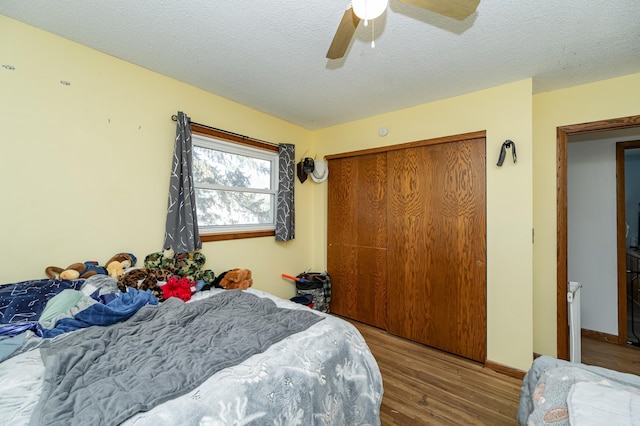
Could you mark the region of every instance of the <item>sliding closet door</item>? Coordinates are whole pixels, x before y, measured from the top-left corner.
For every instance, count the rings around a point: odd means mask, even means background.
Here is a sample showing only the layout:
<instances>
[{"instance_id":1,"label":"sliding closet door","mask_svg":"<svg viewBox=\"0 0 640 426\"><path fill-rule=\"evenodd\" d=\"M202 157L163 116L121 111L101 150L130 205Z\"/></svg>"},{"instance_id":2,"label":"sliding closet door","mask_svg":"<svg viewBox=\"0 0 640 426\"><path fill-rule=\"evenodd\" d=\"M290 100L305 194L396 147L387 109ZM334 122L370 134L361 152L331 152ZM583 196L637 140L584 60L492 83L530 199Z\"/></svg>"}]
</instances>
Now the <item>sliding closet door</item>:
<instances>
[{"instance_id":1,"label":"sliding closet door","mask_svg":"<svg viewBox=\"0 0 640 426\"><path fill-rule=\"evenodd\" d=\"M481 362L486 361L486 236L485 177L485 138L479 138L397 150L388 152L388 265L389 277L388 300L388 332Z\"/></svg>"},{"instance_id":2,"label":"sliding closet door","mask_svg":"<svg viewBox=\"0 0 640 426\"><path fill-rule=\"evenodd\" d=\"M332 279L332 298L330 308L333 313L360 321L381 328L386 328L387 233L386 216L386 172L387 168L386 153L365 155L329 160L328 203L328 236L327 269Z\"/></svg>"}]
</instances>

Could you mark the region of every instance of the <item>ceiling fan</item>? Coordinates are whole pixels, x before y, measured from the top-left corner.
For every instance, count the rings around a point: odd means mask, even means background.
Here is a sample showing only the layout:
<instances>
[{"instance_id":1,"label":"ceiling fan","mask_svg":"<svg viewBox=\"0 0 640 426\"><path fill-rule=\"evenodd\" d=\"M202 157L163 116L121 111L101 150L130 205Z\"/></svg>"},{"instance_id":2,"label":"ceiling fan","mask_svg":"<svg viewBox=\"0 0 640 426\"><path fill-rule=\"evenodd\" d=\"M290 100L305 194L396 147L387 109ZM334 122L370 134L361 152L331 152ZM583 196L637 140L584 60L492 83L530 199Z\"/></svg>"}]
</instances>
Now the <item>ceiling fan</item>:
<instances>
[{"instance_id":1,"label":"ceiling fan","mask_svg":"<svg viewBox=\"0 0 640 426\"><path fill-rule=\"evenodd\" d=\"M353 0L349 5L342 18L326 56L329 59L337 59L344 56L359 23L363 19L373 19L380 15L386 8L388 0ZM459 20L463 20L473 13L481 0L399 0L405 3L437 13L449 17Z\"/></svg>"}]
</instances>

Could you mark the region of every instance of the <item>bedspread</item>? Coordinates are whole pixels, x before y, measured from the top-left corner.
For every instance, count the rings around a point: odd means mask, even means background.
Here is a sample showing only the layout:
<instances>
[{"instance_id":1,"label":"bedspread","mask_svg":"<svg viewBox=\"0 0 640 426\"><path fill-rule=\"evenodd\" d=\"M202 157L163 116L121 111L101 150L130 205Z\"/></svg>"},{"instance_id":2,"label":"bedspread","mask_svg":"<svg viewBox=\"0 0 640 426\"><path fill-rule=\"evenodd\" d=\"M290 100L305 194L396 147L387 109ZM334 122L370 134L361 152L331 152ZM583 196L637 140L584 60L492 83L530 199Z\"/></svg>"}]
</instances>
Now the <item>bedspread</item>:
<instances>
[{"instance_id":1,"label":"bedspread","mask_svg":"<svg viewBox=\"0 0 640 426\"><path fill-rule=\"evenodd\" d=\"M253 355L236 365L225 368L207 378L204 373L200 385L182 395L133 416L121 423L128 426L197 425L337 425L380 425L379 410L382 398L382 381L377 364L364 340L355 327L345 321L254 289L243 292L271 300L278 306L290 310L307 312L324 318L303 332L293 334L271 345L266 351ZM38 351L31 349L0 364L0 410L0 424L26 425L43 389L44 366ZM218 297L225 290L214 290L196 294L195 300ZM110 404L105 423L112 423L120 407ZM68 346L68 338L80 332L75 331L52 339ZM122 368L134 367L130 359L122 359ZM185 363L191 365L205 360L201 357L194 361ZM106 393L94 397L109 399ZM164 360L170 356L166 351ZM149 307L142 310L157 309Z\"/></svg>"},{"instance_id":2,"label":"bedspread","mask_svg":"<svg viewBox=\"0 0 640 426\"><path fill-rule=\"evenodd\" d=\"M333 316L298 334L273 345L267 352L255 356L239 365L225 369L212 377L195 390L180 398L169 401L146 413L140 413L126 422L123 426L155 426L192 425L214 426L233 425L298 425L303 426L312 425L353 426L380 425L379 411L383 393L381 376L376 362L358 331L350 324Z\"/></svg>"},{"instance_id":3,"label":"bedspread","mask_svg":"<svg viewBox=\"0 0 640 426\"><path fill-rule=\"evenodd\" d=\"M192 390L217 371L240 362L257 353L262 352L272 344L290 335L303 330L322 319L309 311L290 311L277 308L273 302L236 290L232 290L211 298L188 304L172 297L157 307L144 307L127 321L107 327L93 327L77 331L65 339L44 344L40 350L46 367L45 380L42 394L31 418L31 425L65 424L70 425L117 425L139 411L146 411L163 402Z\"/></svg>"}]
</instances>

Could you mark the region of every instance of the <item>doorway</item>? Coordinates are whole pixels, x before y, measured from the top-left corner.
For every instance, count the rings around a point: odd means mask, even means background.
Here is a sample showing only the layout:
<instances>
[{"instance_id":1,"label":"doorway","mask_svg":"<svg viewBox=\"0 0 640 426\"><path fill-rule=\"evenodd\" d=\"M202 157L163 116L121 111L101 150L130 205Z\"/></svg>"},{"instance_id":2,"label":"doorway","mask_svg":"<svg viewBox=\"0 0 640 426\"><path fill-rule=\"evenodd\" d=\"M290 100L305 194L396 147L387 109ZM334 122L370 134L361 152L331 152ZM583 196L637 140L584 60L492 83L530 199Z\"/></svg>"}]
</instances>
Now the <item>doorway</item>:
<instances>
[{"instance_id":1,"label":"doorway","mask_svg":"<svg viewBox=\"0 0 640 426\"><path fill-rule=\"evenodd\" d=\"M626 275L626 299L625 304L627 308L627 322L624 328L627 343L640 348L640 216L640 140L616 143L616 160L618 175L617 189L618 193L618 220L625 223Z\"/></svg>"},{"instance_id":2,"label":"doorway","mask_svg":"<svg viewBox=\"0 0 640 426\"><path fill-rule=\"evenodd\" d=\"M557 357L565 360L569 358L569 341L568 310L566 300L568 277L567 198L567 151L568 137L572 135L579 135L593 132L633 128L640 127L640 115L622 118L557 127L557 134L557 270ZM626 248L623 239L618 238L617 250L618 256L618 301L626 301L626 265L620 266L620 258L626 264ZM626 344L626 302L624 308L618 310L618 330L624 329L624 342L618 334L618 344ZM626 230L625 223L618 220L616 227L617 235L624 237Z\"/></svg>"}]
</instances>

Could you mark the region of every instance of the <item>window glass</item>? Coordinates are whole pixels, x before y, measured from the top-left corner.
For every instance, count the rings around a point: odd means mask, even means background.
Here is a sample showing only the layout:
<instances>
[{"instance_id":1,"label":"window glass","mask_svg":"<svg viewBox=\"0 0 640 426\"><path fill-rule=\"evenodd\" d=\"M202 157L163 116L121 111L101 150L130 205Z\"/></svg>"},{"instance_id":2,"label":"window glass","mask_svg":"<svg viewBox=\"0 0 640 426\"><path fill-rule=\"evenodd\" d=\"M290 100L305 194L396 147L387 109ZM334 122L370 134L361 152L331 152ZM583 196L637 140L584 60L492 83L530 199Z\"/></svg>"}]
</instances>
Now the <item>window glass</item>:
<instances>
[{"instance_id":1,"label":"window glass","mask_svg":"<svg viewBox=\"0 0 640 426\"><path fill-rule=\"evenodd\" d=\"M244 155L240 155L209 148L195 146L193 151L194 159L194 177L196 181L205 184L247 188L271 189L271 172L272 162L267 160Z\"/></svg>"},{"instance_id":2,"label":"window glass","mask_svg":"<svg viewBox=\"0 0 640 426\"><path fill-rule=\"evenodd\" d=\"M192 138L193 142L193 171L198 221L201 233L208 233L275 229L275 213L277 184L278 180L277 152L227 142L201 135L193 134Z\"/></svg>"}]
</instances>

